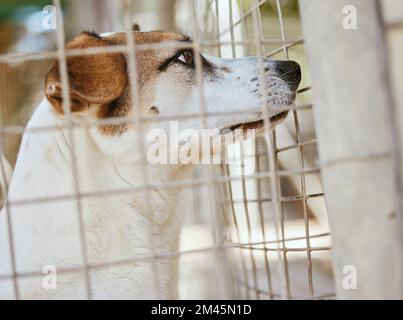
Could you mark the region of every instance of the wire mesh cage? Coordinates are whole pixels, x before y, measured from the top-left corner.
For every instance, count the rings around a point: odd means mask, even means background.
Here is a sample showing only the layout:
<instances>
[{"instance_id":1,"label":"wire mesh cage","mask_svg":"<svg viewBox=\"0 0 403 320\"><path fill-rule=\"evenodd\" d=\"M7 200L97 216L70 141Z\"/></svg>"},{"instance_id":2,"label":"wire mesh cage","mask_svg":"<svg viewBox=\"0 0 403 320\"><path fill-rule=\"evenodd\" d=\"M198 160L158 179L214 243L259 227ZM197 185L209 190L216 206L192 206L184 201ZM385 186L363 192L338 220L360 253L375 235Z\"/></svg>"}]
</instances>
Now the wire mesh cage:
<instances>
[{"instance_id":1,"label":"wire mesh cage","mask_svg":"<svg viewBox=\"0 0 403 320\"><path fill-rule=\"evenodd\" d=\"M274 129L272 136L271 148L259 138L256 142L257 147L254 154L248 153L248 145L240 144L235 152L240 159L239 167L233 166L224 169L224 176L242 176L241 181L231 180L228 197L230 221L234 229L225 241L239 253L236 262L240 294L245 298L270 299L282 297L297 298L333 297L331 268L329 264L330 236L327 224L326 211L319 175L320 168L315 165L316 143L310 112L312 105L309 93L311 89L305 68L305 78L299 90L296 106L285 125ZM213 6L216 16L220 16L220 8L228 18L227 26L223 25L217 32L217 40L223 42L227 38L230 44L227 52L221 48L221 52L233 58L238 54L259 55L274 59L295 60L304 64L303 41L297 18L293 14L283 15L283 8L292 7L292 3L282 3L278 1L253 3L247 11L242 2L238 6L230 1L226 5L222 2ZM259 39L250 46L245 43L245 39ZM301 116L304 112L302 123L305 127L301 129Z\"/></svg>"},{"instance_id":2,"label":"wire mesh cage","mask_svg":"<svg viewBox=\"0 0 403 320\"><path fill-rule=\"evenodd\" d=\"M54 1L51 6L43 7L38 17L36 8L25 21L25 31L14 29L15 44L2 43L0 58L1 147L2 193L1 232L0 297L15 299L75 297L85 299L114 298L187 298L300 299L325 299L336 297L331 258L331 240L321 174L324 166L318 159L317 139L313 114L312 90L297 0L280 0L118 1ZM264 83L265 59L294 60L301 66L302 78L293 103L287 105L288 118L273 128L268 118L267 103L262 103L263 135L230 145L224 152L233 162L216 165L199 165L190 169L169 168L163 176L147 160L146 136L149 123L198 120L206 128L210 119L225 114L210 111L206 105L203 60L199 52L230 59L257 56L256 83ZM77 89L72 81L71 58L104 57L109 64L115 62L113 54L122 54L127 68L126 98L133 107L142 106L145 88L141 85L153 73L143 66L141 60L166 51L191 48L195 73L191 83L200 92L195 99L198 108L189 114L176 110L165 116L151 109L158 116L136 112L120 113L110 109L94 118L76 115L74 107L81 96L70 96L70 89ZM137 140L124 140L136 145L137 170L135 176L124 166L105 165L108 160L93 158L91 152L96 153L94 131L110 132L106 148L115 150L123 131L135 127ZM55 102L64 121L48 121L47 115L34 110L43 97L43 78L56 59L61 94ZM132 31L133 23L138 23L142 31L167 29L189 35L180 39L170 33L171 41L140 42ZM24 171L24 162L16 157L39 141L45 144L33 173ZM45 255L33 263L34 247L57 238L50 251L56 258L47 260ZM86 34L97 44L86 47L65 45L81 31L94 29ZM55 132L62 133L66 140L65 150L56 145L45 148ZM18 179L38 187L23 192L12 185ZM36 219L55 222L56 230L47 230L35 225ZM112 87L121 80L111 70L106 82ZM103 173L111 174L125 182L116 183L104 180ZM181 91L182 87L171 83L169 88L159 88L160 92ZM46 286L46 280L57 274L57 288ZM141 213L136 221L124 220L128 212ZM115 41L112 46L98 45L106 36ZM228 113L241 114L248 112L248 105ZM42 33L33 31L38 23L48 31ZM262 86L254 91L266 96L269 92ZM125 31L118 36L106 31ZM32 5L43 6L48 4L32 1ZM64 163L64 169L52 164ZM63 157L54 160L55 152ZM32 32L38 38L28 38ZM131 245L124 252L127 241ZM94 215L101 210L105 215ZM27 49L32 42L37 45Z\"/></svg>"},{"instance_id":3,"label":"wire mesh cage","mask_svg":"<svg viewBox=\"0 0 403 320\"><path fill-rule=\"evenodd\" d=\"M100 123L81 123L71 120L67 128L71 146L71 172L75 192L48 197L4 201L4 206L9 216L8 225L11 274L1 276L12 287L16 299L25 297L23 280L32 277L43 277L41 270L18 271L18 258L14 251L20 246L14 243L12 219L13 206L28 205L35 213L46 202L72 200L76 201L77 228L80 238L81 264L73 267L57 267L58 275L82 272L86 298L93 298L93 284L98 269L139 262L150 265L156 288L161 285L161 269L166 261L179 265L178 281L180 297L198 298L238 297L258 299L327 297L332 295L332 278L328 255L322 253L330 251L330 235L328 230L318 167L314 164L316 153L316 142L310 114L301 122L301 113L310 113L311 109L309 80L304 79L302 88L298 92L297 103L285 125L271 132L267 127L266 138L236 144L229 151L236 160L234 165L222 165L219 169L205 166L191 179L154 185L149 179L148 167L144 165L143 185L134 189L85 192L80 184L79 160L74 141L74 126L96 126ZM152 199L148 192L149 188L191 188L193 192L193 208L187 211L186 221L182 228L180 245L172 251L161 250L156 244L150 256L132 257L126 261L107 261L91 263L83 209L86 197L107 197L111 195L132 192L142 193L148 203ZM176 6L187 8L191 14L184 18L190 20L193 50L207 51L223 57L239 57L251 55L288 60L292 58L304 64L303 41L294 2L264 1L249 3L229 0L225 1L181 1ZM135 105L139 98L135 56L137 51L163 48L162 44L134 45L132 33L126 33L127 45L110 48L98 48L66 50L64 21L60 2L56 0L54 6L58 19L53 41L57 44L57 51L41 51L30 53L9 53L1 56L4 79L2 90L4 112L17 103L8 99L9 91L20 90L6 74L13 64L31 62L37 65L44 60L56 58L59 64L62 85L68 88L68 73L66 61L69 56L93 55L113 50L127 53L130 78L129 84ZM5 136L19 136L26 130L24 125L34 109L30 100L15 116L21 125L3 125L3 141L9 141ZM133 22L131 2L122 1L124 28L130 29ZM106 119L103 124L130 121L139 126L145 120L138 116L128 119ZM64 112L69 116L72 104L68 97L68 90L63 89ZM33 134L43 134L60 128L30 128ZM194 116L205 120L208 116L201 103L201 111ZM15 157L15 137L8 153ZM284 6L291 13L287 16L283 12ZM211 268L205 268L204 263L211 264ZM218 284L219 290L213 288L212 284ZM5 122L11 117L3 116ZM178 43L167 44L176 47ZM101 18L105 13L100 9ZM176 113L173 118L182 116Z\"/></svg>"}]
</instances>

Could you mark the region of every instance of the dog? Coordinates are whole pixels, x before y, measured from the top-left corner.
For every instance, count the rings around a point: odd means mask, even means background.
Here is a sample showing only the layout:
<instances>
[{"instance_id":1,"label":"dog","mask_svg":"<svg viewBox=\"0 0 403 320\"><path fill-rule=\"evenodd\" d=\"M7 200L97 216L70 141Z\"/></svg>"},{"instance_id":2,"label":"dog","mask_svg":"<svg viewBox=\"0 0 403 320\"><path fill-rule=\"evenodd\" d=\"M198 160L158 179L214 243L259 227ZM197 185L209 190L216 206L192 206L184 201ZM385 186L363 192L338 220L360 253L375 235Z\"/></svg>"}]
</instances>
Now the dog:
<instances>
[{"instance_id":1,"label":"dog","mask_svg":"<svg viewBox=\"0 0 403 320\"><path fill-rule=\"evenodd\" d=\"M152 259L155 253L177 252L185 194L183 188L158 188L159 185L191 179L194 164L146 164L149 188L144 190L144 169L142 152L149 147L136 128L140 122L102 123L104 119L135 116L147 117L148 121L141 121L143 132L157 128L169 131L167 121L158 121L159 118L200 113L203 93L205 111L210 115L204 123L197 117L181 117L178 121L180 129L189 128L199 131L206 127L218 129L223 132L244 126L262 131L263 123L262 102L267 106L267 114L273 126L283 120L294 100L301 77L300 65L292 61L277 61L253 57L225 59L194 52L191 39L184 35L162 31L132 32L136 46L145 48L136 52L137 98L131 94L129 59L128 53L112 52L91 55L67 56L67 63L71 113L66 113L63 106L62 81L57 61L45 76L45 95L26 127L8 193L8 201L0 215L0 298L12 299L16 297L11 277L13 260L18 274L18 297L24 299L86 299L88 287L93 299L177 299L177 257ZM66 49L107 48L127 44L127 33L97 34L93 32L83 32L66 45ZM202 91L197 81L196 64L198 60L201 66ZM151 47L171 42L183 44L178 50L167 46ZM98 125L82 126L77 124L94 121L102 121ZM12 226L12 243L10 243L8 224ZM113 192L132 188L131 192ZM53 284L51 276L57 276L57 281Z\"/></svg>"}]
</instances>

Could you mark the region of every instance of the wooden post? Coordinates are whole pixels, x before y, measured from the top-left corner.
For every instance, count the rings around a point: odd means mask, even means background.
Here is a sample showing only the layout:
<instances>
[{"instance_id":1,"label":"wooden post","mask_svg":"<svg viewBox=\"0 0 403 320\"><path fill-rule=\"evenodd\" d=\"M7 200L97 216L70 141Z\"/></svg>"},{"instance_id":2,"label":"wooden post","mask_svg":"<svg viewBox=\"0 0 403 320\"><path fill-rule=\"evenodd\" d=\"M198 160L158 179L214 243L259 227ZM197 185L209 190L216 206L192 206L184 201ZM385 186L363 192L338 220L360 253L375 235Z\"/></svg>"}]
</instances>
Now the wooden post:
<instances>
[{"instance_id":1,"label":"wooden post","mask_svg":"<svg viewBox=\"0 0 403 320\"><path fill-rule=\"evenodd\" d=\"M400 141L393 102L391 97L384 40L384 28L378 1L374 0L299 0L308 57L312 78L315 122L319 146L320 162L332 236L333 264L338 298L363 299L403 299L403 228L401 206ZM355 11L357 16L357 29L344 29L343 20Z\"/></svg>"}]
</instances>

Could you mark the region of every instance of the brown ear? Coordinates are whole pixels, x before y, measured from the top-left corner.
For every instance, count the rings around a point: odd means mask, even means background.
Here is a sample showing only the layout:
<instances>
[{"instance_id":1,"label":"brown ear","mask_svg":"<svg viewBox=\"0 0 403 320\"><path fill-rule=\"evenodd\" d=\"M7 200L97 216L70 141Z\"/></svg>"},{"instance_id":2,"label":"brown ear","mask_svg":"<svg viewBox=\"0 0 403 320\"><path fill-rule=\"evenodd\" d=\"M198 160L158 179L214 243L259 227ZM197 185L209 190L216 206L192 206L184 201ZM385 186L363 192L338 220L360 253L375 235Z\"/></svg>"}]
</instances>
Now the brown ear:
<instances>
[{"instance_id":1,"label":"brown ear","mask_svg":"<svg viewBox=\"0 0 403 320\"><path fill-rule=\"evenodd\" d=\"M67 66L70 92L71 110L72 112L85 110L90 104L98 104L102 105L107 104L117 99L123 94L128 82L126 68L126 61L124 57L121 53L101 53L103 54L74 56L67 57ZM45 95L58 112L63 113L63 104L61 80L58 62L56 62L46 76L45 81ZM112 44L94 33L84 32L67 44L66 49L79 49L111 46Z\"/></svg>"}]
</instances>

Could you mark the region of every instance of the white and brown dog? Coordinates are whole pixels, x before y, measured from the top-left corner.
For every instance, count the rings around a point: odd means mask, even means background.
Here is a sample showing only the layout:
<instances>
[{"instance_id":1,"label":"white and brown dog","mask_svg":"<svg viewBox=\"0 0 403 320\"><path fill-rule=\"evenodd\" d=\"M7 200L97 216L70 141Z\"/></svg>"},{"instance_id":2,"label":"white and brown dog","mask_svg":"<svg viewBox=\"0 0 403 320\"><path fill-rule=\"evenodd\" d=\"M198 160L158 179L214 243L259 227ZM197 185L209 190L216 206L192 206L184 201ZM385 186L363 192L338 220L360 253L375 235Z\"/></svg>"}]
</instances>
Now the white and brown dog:
<instances>
[{"instance_id":1,"label":"white and brown dog","mask_svg":"<svg viewBox=\"0 0 403 320\"><path fill-rule=\"evenodd\" d=\"M80 231L84 233L86 262L91 265L113 264L104 268L92 268L88 270L93 299L134 298L143 299L177 298L177 259L159 259L152 263L153 245L158 253L177 252L183 199L182 189L163 188L127 193L117 193L112 191L140 187L143 183L143 168L138 131L133 124L110 124L88 127L76 126L73 132L77 183L73 180L69 122L131 116L135 114L148 117L172 117L200 112L200 89L197 85L193 50L187 48L178 50L166 47L137 51L138 104L134 105L130 89L126 54L114 53L68 57L67 62L71 102L71 119L64 114L61 81L57 62L48 73L45 82L45 97L32 116L22 140L18 157L8 194L9 216L12 227L15 266L19 274L18 285L20 297L28 299L64 298L83 299L87 297L85 271L78 269L84 264ZM291 61L276 61L263 59L265 81L259 79L259 62L257 58L225 59L201 55L204 102L206 112L220 114L207 119L207 128L233 129L244 124L256 128L262 128L262 97L260 88L264 86L270 119L274 125L284 119L287 113L283 107L292 104L301 76L299 65ZM5 278L12 275L12 259L10 248L7 216L3 210L0 215L0 298L14 298L13 281ZM68 49L125 45L127 37L125 33L99 34L84 32L66 45ZM159 184L191 178L193 165L148 165L148 178L151 184ZM179 34L156 31L132 33L136 44L151 44L172 41L176 41L186 44L192 40ZM56 270L71 270L57 273L57 290L46 288L42 274L45 266L55 266ZM203 121L191 117L179 120L179 128L203 129ZM142 122L143 130L167 126L167 122L154 121ZM83 231L79 227L76 187L86 196L80 197ZM144 262L114 263L144 257ZM42 127L56 127L58 130L34 130ZM158 283L154 281L157 269ZM40 275L29 276L32 271Z\"/></svg>"}]
</instances>

